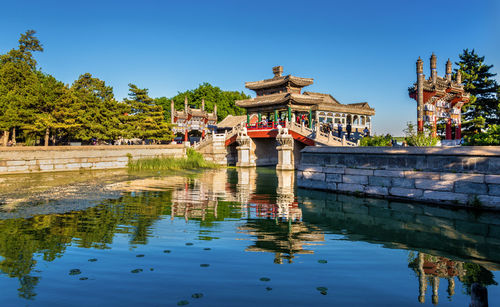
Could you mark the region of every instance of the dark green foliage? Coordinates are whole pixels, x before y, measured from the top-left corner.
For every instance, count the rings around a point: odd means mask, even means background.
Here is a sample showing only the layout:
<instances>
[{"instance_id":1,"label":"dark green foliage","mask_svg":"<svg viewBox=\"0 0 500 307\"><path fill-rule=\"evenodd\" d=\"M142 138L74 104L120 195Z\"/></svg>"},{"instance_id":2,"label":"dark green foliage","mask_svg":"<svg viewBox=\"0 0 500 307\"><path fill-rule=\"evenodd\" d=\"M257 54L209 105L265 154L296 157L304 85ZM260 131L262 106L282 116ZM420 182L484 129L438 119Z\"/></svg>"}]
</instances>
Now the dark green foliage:
<instances>
[{"instance_id":1,"label":"dark green foliage","mask_svg":"<svg viewBox=\"0 0 500 307\"><path fill-rule=\"evenodd\" d=\"M480 132L491 125L500 125L500 101L498 95L500 89L497 81L493 78L496 74L489 71L494 65L487 65L483 62L485 57L481 57L475 53L474 48L471 52L466 48L460 56L460 60L457 64L462 75L462 82L466 91L471 94L470 102L462 107L462 124L463 134L468 136Z\"/></svg>"},{"instance_id":2,"label":"dark green foliage","mask_svg":"<svg viewBox=\"0 0 500 307\"><path fill-rule=\"evenodd\" d=\"M113 140L123 135L124 124L122 122L127 109L125 104L117 102L114 97L112 87L106 85L104 81L94 77L89 73L85 73L78 78L73 84L64 99L63 105L61 108L61 115L71 140L79 140L88 141L92 139L99 140Z\"/></svg>"},{"instance_id":3,"label":"dark green foliage","mask_svg":"<svg viewBox=\"0 0 500 307\"><path fill-rule=\"evenodd\" d=\"M464 263L463 268L466 274L459 280L464 284L467 294L470 294L472 284L477 283L482 286L497 285L498 283L494 280L494 276L492 272L482 267L481 265L472 263Z\"/></svg>"},{"instance_id":4,"label":"dark green foliage","mask_svg":"<svg viewBox=\"0 0 500 307\"><path fill-rule=\"evenodd\" d=\"M141 89L133 84L129 84L130 89L129 98L124 100L129 112L125 119L129 136L144 139L166 140L171 140L173 137L169 124L166 123L164 119L163 108L155 102L155 100L149 97L147 89Z\"/></svg>"},{"instance_id":5,"label":"dark green foliage","mask_svg":"<svg viewBox=\"0 0 500 307\"><path fill-rule=\"evenodd\" d=\"M391 146L392 136L388 134L384 136L379 136L375 135L370 137L363 137L360 141L360 146Z\"/></svg>"},{"instance_id":6,"label":"dark green foliage","mask_svg":"<svg viewBox=\"0 0 500 307\"><path fill-rule=\"evenodd\" d=\"M189 105L193 105L197 108L201 108L202 100L203 98L205 101L205 109L209 112L213 112L215 103L217 106L218 121L222 120L228 115L240 115L245 114L245 110L236 106L234 101L238 100L249 99L250 97L242 92L232 91L224 91L219 88L208 83L203 83L195 89L183 92L179 92L177 95L171 98L161 97L156 99L157 103L163 107L166 120L170 120L170 115L171 101L173 99L176 110L183 110L185 97L187 97Z\"/></svg>"},{"instance_id":7,"label":"dark green foliage","mask_svg":"<svg viewBox=\"0 0 500 307\"><path fill-rule=\"evenodd\" d=\"M465 136L465 145L474 146L500 146L500 125L492 125L484 132L477 133L470 136Z\"/></svg>"}]
</instances>

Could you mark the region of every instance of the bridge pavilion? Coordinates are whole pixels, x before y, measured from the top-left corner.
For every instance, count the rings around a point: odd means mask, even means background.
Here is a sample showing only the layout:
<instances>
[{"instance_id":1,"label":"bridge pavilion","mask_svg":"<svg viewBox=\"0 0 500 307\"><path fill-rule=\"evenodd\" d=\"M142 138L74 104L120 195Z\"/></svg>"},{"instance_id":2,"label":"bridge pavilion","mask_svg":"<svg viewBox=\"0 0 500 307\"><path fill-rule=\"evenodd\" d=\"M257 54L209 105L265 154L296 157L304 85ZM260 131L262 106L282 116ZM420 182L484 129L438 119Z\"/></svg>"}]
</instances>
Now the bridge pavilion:
<instances>
[{"instance_id":1,"label":"bridge pavilion","mask_svg":"<svg viewBox=\"0 0 500 307\"><path fill-rule=\"evenodd\" d=\"M335 127L341 122L344 127L350 122L353 132L362 132L366 126L371 132L372 128L372 122L371 117L375 114L375 110L366 102L347 104L343 104L337 101L333 96L326 94L302 91L304 87L313 84L313 78L304 78L287 75L283 76L283 66L277 66L273 68L274 78L245 83L246 88L250 89L256 92L256 97L249 99L236 101L236 105L246 109L249 120L251 114L258 114L259 123L264 115L269 122L274 122L288 120L298 122L305 118L309 128L313 129L313 123L333 123Z\"/></svg>"}]
</instances>

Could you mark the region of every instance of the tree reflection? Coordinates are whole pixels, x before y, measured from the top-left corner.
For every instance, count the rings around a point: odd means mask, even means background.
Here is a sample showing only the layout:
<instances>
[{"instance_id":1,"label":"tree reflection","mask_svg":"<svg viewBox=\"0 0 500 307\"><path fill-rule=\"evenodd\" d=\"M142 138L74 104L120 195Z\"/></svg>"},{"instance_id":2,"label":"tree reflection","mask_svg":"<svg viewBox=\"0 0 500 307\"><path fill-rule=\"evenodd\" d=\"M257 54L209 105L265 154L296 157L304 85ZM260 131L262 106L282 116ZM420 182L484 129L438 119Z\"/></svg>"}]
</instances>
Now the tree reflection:
<instances>
[{"instance_id":1,"label":"tree reflection","mask_svg":"<svg viewBox=\"0 0 500 307\"><path fill-rule=\"evenodd\" d=\"M147 244L152 232L152 226L164 216L169 215L183 217L200 221L200 227L210 227L214 221L221 221L227 218L239 218L242 214L233 208L234 202L220 202L215 198L210 199L206 195L196 201L192 198L180 201L179 195L183 194L182 190L173 190L132 192L124 193L122 197L118 199L104 201L99 205L86 210L66 213L41 215L26 219L19 218L0 221L0 271L12 278L18 278L20 285L19 296L30 300L36 295L35 288L40 278L31 274L37 263L37 256L49 262L63 255L67 247L71 243L81 248L110 249L116 234L124 234L129 236L129 245ZM199 195L200 188L197 178L185 178L187 190L193 195Z\"/></svg>"},{"instance_id":2,"label":"tree reflection","mask_svg":"<svg viewBox=\"0 0 500 307\"><path fill-rule=\"evenodd\" d=\"M444 257L430 255L420 252L416 253L410 252L408 267L412 269L416 274L419 280L419 292L418 301L425 304L425 298L428 286L432 288L432 302L435 306L439 303L438 291L440 283L440 279L446 279L448 283L447 291L450 301L455 292L455 276L463 284L466 294L470 296L472 283L477 283L482 286L497 285L493 278L493 274L488 270L478 264L472 263L466 263L449 259Z\"/></svg>"}]
</instances>

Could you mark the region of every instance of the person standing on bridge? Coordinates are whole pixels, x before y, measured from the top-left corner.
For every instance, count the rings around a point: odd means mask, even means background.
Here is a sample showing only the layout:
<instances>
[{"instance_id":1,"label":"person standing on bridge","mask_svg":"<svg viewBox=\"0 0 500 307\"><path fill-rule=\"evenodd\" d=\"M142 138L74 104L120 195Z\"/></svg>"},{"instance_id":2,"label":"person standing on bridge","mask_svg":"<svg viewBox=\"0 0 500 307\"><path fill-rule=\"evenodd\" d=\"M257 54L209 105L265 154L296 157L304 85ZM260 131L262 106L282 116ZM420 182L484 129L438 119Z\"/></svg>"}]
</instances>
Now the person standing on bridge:
<instances>
[{"instance_id":1,"label":"person standing on bridge","mask_svg":"<svg viewBox=\"0 0 500 307\"><path fill-rule=\"evenodd\" d=\"M338 127L338 137L341 138L342 136L342 130L343 126L342 128L342 124L343 123L339 122Z\"/></svg>"},{"instance_id":2,"label":"person standing on bridge","mask_svg":"<svg viewBox=\"0 0 500 307\"><path fill-rule=\"evenodd\" d=\"M346 127L347 137L348 141L350 139L350 135L352 130L352 126L351 125L349 121Z\"/></svg>"}]
</instances>

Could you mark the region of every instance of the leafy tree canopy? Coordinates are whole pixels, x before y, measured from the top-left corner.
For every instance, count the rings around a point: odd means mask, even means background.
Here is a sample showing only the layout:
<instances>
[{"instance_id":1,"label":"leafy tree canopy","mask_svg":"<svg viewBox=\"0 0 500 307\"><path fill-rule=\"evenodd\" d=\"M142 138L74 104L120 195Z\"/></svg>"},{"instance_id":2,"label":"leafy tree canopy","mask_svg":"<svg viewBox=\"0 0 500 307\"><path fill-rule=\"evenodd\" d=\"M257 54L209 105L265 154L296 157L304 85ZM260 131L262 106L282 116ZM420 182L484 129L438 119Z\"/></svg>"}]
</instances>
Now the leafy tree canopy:
<instances>
[{"instance_id":1,"label":"leafy tree canopy","mask_svg":"<svg viewBox=\"0 0 500 307\"><path fill-rule=\"evenodd\" d=\"M134 84L129 84L130 90L129 99L124 99L124 102L128 108L129 113L125 120L127 125L129 136L144 139L164 140L167 141L172 139L173 135L170 128L170 125L165 122L164 113L162 106L156 103L157 102L148 95L148 90L139 88Z\"/></svg>"},{"instance_id":2,"label":"leafy tree canopy","mask_svg":"<svg viewBox=\"0 0 500 307\"><path fill-rule=\"evenodd\" d=\"M471 94L470 102L462 107L462 126L464 135L471 135L486 129L491 125L500 125L500 102L498 94L499 90L498 82L492 78L496 75L490 71L493 65L486 65L484 61L485 57L481 57L475 53L474 49L470 51L466 48L460 56L460 61L456 63L460 69L455 69L455 73L460 70L465 90Z\"/></svg>"}]
</instances>

